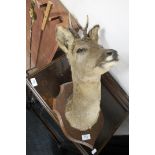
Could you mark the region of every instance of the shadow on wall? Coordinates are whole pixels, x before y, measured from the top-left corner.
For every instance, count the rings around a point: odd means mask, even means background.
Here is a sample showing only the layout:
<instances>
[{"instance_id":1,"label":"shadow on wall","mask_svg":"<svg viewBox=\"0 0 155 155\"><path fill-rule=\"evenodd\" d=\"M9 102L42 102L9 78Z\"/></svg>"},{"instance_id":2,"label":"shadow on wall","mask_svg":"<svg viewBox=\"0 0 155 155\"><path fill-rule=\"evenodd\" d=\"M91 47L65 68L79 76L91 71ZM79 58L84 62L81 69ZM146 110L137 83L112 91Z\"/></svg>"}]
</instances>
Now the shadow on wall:
<instances>
[{"instance_id":1,"label":"shadow on wall","mask_svg":"<svg viewBox=\"0 0 155 155\"><path fill-rule=\"evenodd\" d=\"M119 56L120 62L119 60L118 66L115 66L115 68L117 71L118 69L120 74L124 74L125 73L121 71L127 71L129 67L129 63L128 65L127 61L125 61L123 57L120 55ZM105 36L106 31L102 28L100 31L99 37L100 39L99 40L99 44L106 48L110 48L110 47L105 37L106 35ZM119 54L119 51L118 52Z\"/></svg>"},{"instance_id":2,"label":"shadow on wall","mask_svg":"<svg viewBox=\"0 0 155 155\"><path fill-rule=\"evenodd\" d=\"M119 60L120 60L116 66L110 70L110 72L115 78L118 83L121 84L122 81L123 83L127 81L124 81L128 79L122 78L120 79L116 76L113 75L117 75L119 72L119 76L122 77L124 77L124 75L128 75L126 76L128 77L129 64L127 60L128 58L127 59L126 55L124 55L120 54L119 56ZM103 28L101 28L99 36L99 44L103 46L105 48L113 48L108 44L108 40L107 42L105 35L106 37L106 30ZM127 93L128 91L128 87L124 90L126 90ZM119 50L117 49L114 50L118 50L118 54L119 54ZM120 53L123 52L122 50Z\"/></svg>"},{"instance_id":3,"label":"shadow on wall","mask_svg":"<svg viewBox=\"0 0 155 155\"><path fill-rule=\"evenodd\" d=\"M109 46L107 41L105 37L105 30L103 28L100 30L99 39L99 44L103 45L107 48L109 48Z\"/></svg>"}]
</instances>

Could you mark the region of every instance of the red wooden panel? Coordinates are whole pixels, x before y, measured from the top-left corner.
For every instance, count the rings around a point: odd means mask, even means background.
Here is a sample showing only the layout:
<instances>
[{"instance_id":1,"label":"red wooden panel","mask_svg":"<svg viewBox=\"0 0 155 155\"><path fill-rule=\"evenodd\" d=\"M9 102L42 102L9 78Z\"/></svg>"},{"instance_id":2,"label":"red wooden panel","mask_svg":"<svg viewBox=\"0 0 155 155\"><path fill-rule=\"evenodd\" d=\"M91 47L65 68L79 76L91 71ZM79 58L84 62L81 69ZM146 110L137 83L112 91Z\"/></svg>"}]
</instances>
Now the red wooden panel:
<instances>
[{"instance_id":1,"label":"red wooden panel","mask_svg":"<svg viewBox=\"0 0 155 155\"><path fill-rule=\"evenodd\" d=\"M60 24L66 27L68 27L68 11L62 4L59 0L51 0L53 4L53 6L50 12L49 18L50 17L54 17L61 16L63 21L64 22L60 23L59 19L57 19L50 21L47 22L45 29L42 33L41 30L41 25L43 20L44 14L46 7L45 3L49 1L47 0L36 0L35 11L35 12L37 16L37 20L34 22L32 32L32 39L31 58L31 68L33 67L42 68L44 67L51 62L54 56L58 46L57 45L55 38L55 32L57 23L58 24ZM29 12L30 4L30 0L27 0L27 10L26 15L27 23L26 27L27 37L26 39L27 43L26 49L27 47L27 70L30 66L29 67L30 58L29 60L30 50L30 19ZM72 18L73 27L78 28L78 24L74 18ZM36 66L37 54L38 56L38 61ZM40 44L40 48L39 46ZM39 52L39 56L38 54Z\"/></svg>"}]
</instances>

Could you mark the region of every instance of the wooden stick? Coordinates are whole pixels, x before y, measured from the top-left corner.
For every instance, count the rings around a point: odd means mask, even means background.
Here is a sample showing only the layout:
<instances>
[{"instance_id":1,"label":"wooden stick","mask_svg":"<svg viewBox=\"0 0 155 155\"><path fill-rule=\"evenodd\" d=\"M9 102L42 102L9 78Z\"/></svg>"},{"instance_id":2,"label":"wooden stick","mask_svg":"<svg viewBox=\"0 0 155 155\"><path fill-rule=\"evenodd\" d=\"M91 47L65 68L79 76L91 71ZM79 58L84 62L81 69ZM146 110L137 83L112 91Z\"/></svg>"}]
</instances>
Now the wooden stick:
<instances>
[{"instance_id":1,"label":"wooden stick","mask_svg":"<svg viewBox=\"0 0 155 155\"><path fill-rule=\"evenodd\" d=\"M51 6L53 6L52 2L50 1L48 1L46 9L44 15L43 21L41 27L41 32L39 40L39 44L37 52L36 65L38 64L38 60L40 52L40 47L42 39L42 35L48 20L49 15L51 10Z\"/></svg>"},{"instance_id":2,"label":"wooden stick","mask_svg":"<svg viewBox=\"0 0 155 155\"><path fill-rule=\"evenodd\" d=\"M51 1L48 1L47 5L44 16L43 21L41 26L41 30L44 31L46 25L50 12L51 8L53 5Z\"/></svg>"}]
</instances>

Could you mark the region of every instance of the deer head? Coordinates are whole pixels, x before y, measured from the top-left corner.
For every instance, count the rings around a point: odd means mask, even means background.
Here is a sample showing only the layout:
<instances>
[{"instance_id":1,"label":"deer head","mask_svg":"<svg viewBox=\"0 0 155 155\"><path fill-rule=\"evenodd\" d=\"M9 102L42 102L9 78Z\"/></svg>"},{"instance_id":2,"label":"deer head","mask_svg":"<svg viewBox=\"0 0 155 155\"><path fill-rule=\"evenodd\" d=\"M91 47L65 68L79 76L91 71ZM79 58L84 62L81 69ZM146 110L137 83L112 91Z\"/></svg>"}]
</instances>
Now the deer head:
<instances>
[{"instance_id":1,"label":"deer head","mask_svg":"<svg viewBox=\"0 0 155 155\"><path fill-rule=\"evenodd\" d=\"M104 73L108 71L111 67L115 65L118 60L118 55L116 51L112 49L106 49L99 45L98 42L98 35L99 25L95 25L87 34L86 29L84 29L84 36L81 38L76 32L69 28L70 29L65 28L61 26L57 27L56 35L57 37L57 41L60 48L65 52L71 66L73 76L78 80L93 79L95 79L95 77L99 77Z\"/></svg>"}]
</instances>

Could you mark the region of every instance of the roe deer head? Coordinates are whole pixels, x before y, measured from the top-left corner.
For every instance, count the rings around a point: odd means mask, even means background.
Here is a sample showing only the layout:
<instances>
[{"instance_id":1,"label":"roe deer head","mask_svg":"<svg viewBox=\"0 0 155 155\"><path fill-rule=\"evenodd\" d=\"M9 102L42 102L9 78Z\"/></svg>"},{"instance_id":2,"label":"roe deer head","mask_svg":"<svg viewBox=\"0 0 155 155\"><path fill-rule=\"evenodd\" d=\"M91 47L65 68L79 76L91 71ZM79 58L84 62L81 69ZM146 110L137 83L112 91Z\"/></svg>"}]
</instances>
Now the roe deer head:
<instances>
[{"instance_id":1,"label":"roe deer head","mask_svg":"<svg viewBox=\"0 0 155 155\"><path fill-rule=\"evenodd\" d=\"M73 94L69 97L68 102L66 106L65 113L66 118L72 127L84 131L91 128L97 121L99 114L100 110L101 90L101 83L100 81L101 75L105 73L110 70L110 68L116 64L118 60L118 55L116 51L112 49L106 49L98 44L98 35L99 25L95 25L87 34L88 23L86 27L83 31L84 36L81 38L73 29L69 28L65 28L61 26L58 26L56 32L56 37L59 47L65 52L71 67L72 76L73 84Z\"/></svg>"}]
</instances>

